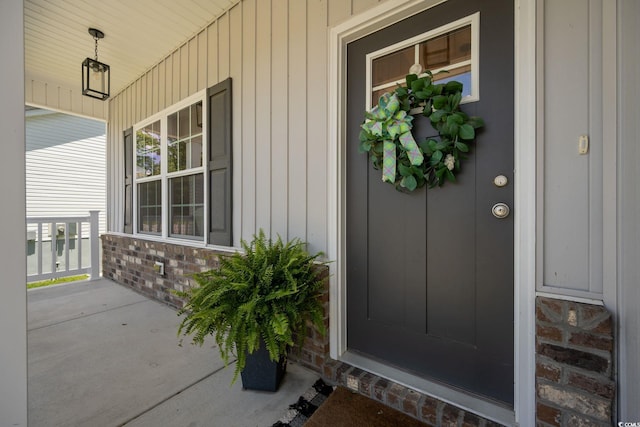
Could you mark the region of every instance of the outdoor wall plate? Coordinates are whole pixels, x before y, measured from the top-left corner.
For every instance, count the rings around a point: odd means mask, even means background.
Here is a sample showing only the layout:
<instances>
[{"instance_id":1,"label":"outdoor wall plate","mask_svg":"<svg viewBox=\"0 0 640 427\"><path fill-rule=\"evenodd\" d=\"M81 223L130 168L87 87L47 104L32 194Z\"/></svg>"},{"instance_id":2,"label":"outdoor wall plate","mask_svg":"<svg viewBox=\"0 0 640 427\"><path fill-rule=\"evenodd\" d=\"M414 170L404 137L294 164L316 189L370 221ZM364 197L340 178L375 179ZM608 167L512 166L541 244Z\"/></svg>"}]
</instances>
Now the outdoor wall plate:
<instances>
[{"instance_id":1,"label":"outdoor wall plate","mask_svg":"<svg viewBox=\"0 0 640 427\"><path fill-rule=\"evenodd\" d=\"M154 265L154 269L160 276L164 276L165 273L164 268L164 263L159 261L156 261Z\"/></svg>"},{"instance_id":2,"label":"outdoor wall plate","mask_svg":"<svg viewBox=\"0 0 640 427\"><path fill-rule=\"evenodd\" d=\"M578 146L578 150L579 154L583 155L588 153L589 147L589 139L588 135L581 135L579 138Z\"/></svg>"}]
</instances>

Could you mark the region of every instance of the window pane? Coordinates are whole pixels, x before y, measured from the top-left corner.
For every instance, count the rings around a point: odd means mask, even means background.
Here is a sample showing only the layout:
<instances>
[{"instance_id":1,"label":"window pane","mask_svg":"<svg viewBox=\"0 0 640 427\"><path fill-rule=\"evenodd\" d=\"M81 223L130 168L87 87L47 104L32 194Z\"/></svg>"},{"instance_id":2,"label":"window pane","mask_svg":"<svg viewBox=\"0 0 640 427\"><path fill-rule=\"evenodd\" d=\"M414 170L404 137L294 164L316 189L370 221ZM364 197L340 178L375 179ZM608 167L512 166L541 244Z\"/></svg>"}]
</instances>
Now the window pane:
<instances>
[{"instance_id":1,"label":"window pane","mask_svg":"<svg viewBox=\"0 0 640 427\"><path fill-rule=\"evenodd\" d=\"M161 138L160 129L160 122L158 121L141 129L136 132L136 160L137 168L136 175L138 178L157 175L160 174L161 159L160 142Z\"/></svg>"},{"instance_id":2,"label":"window pane","mask_svg":"<svg viewBox=\"0 0 640 427\"><path fill-rule=\"evenodd\" d=\"M380 98L383 94L393 92L391 91L395 88L391 87L393 88L386 88L375 91L372 92L372 96L371 100L373 105L378 104Z\"/></svg>"},{"instance_id":3,"label":"window pane","mask_svg":"<svg viewBox=\"0 0 640 427\"><path fill-rule=\"evenodd\" d=\"M441 68L445 68L457 63L471 59L471 27L470 25L437 37L420 44L420 62L423 67L428 70L433 70Z\"/></svg>"},{"instance_id":4,"label":"window pane","mask_svg":"<svg viewBox=\"0 0 640 427\"><path fill-rule=\"evenodd\" d=\"M202 133L202 101L192 105L191 108L191 135Z\"/></svg>"},{"instance_id":5,"label":"window pane","mask_svg":"<svg viewBox=\"0 0 640 427\"><path fill-rule=\"evenodd\" d=\"M463 97L471 95L471 66L470 65L448 70L448 73L444 73L434 76L434 81L438 83L446 83L454 80L459 82L463 84L463 88L462 95Z\"/></svg>"},{"instance_id":6,"label":"window pane","mask_svg":"<svg viewBox=\"0 0 640 427\"><path fill-rule=\"evenodd\" d=\"M172 236L185 237L195 237L202 238L204 235L204 218L203 173L194 175L179 177L170 179L170 193L171 197L170 204L170 233Z\"/></svg>"},{"instance_id":7,"label":"window pane","mask_svg":"<svg viewBox=\"0 0 640 427\"><path fill-rule=\"evenodd\" d=\"M201 175L197 175L195 181L195 192L194 190L195 204L198 205L204 205L204 183L203 176Z\"/></svg>"},{"instance_id":8,"label":"window pane","mask_svg":"<svg viewBox=\"0 0 640 427\"><path fill-rule=\"evenodd\" d=\"M184 141L179 141L168 145L168 171L169 173L183 170L187 169L187 143Z\"/></svg>"},{"instance_id":9,"label":"window pane","mask_svg":"<svg viewBox=\"0 0 640 427\"><path fill-rule=\"evenodd\" d=\"M175 126L177 130L177 134L176 138L168 137L168 172L170 173L203 166L202 156L202 101L187 107L168 117L168 128L171 135Z\"/></svg>"},{"instance_id":10,"label":"window pane","mask_svg":"<svg viewBox=\"0 0 640 427\"><path fill-rule=\"evenodd\" d=\"M169 173L174 172L179 170L178 166L179 158L179 146L177 142L173 142L167 146L167 165Z\"/></svg>"},{"instance_id":11,"label":"window pane","mask_svg":"<svg viewBox=\"0 0 640 427\"><path fill-rule=\"evenodd\" d=\"M190 135L190 121L189 114L190 110L188 106L187 108L181 110L178 114L179 119L178 126L178 139L184 139Z\"/></svg>"},{"instance_id":12,"label":"window pane","mask_svg":"<svg viewBox=\"0 0 640 427\"><path fill-rule=\"evenodd\" d=\"M190 145L190 151L189 155L190 163L187 167L192 168L200 167L203 165L202 152L202 136L199 136L192 138Z\"/></svg>"},{"instance_id":13,"label":"window pane","mask_svg":"<svg viewBox=\"0 0 640 427\"><path fill-rule=\"evenodd\" d=\"M178 170L185 170L187 167L187 142L183 141L177 143L178 147Z\"/></svg>"},{"instance_id":14,"label":"window pane","mask_svg":"<svg viewBox=\"0 0 640 427\"><path fill-rule=\"evenodd\" d=\"M172 143L178 139L177 131L178 123L178 113L175 113L168 116L167 123L167 139L168 143Z\"/></svg>"},{"instance_id":15,"label":"window pane","mask_svg":"<svg viewBox=\"0 0 640 427\"><path fill-rule=\"evenodd\" d=\"M372 86L374 87L379 85L404 79L409 72L410 67L415 63L415 50L414 45L373 60L372 63Z\"/></svg>"},{"instance_id":16,"label":"window pane","mask_svg":"<svg viewBox=\"0 0 640 427\"><path fill-rule=\"evenodd\" d=\"M160 234L162 229L161 184L161 180L154 180L154 181L138 184L138 231L147 233Z\"/></svg>"}]
</instances>

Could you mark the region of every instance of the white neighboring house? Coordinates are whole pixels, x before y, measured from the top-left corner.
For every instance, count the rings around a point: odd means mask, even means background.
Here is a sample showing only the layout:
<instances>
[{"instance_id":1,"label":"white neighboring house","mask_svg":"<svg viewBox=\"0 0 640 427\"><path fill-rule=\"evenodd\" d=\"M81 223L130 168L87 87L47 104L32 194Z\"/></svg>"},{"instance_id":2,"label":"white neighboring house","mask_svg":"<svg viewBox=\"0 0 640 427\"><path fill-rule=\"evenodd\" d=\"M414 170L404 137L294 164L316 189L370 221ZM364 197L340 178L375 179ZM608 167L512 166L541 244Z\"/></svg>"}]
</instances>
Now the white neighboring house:
<instances>
[{"instance_id":1,"label":"white neighboring house","mask_svg":"<svg viewBox=\"0 0 640 427\"><path fill-rule=\"evenodd\" d=\"M90 210L99 210L99 234L106 232L106 156L105 152L106 134L105 122L38 108L27 107L25 124L26 130L26 217L37 217L87 216ZM27 273L33 275L37 270L37 255L34 241L36 233L36 224L29 224L27 231ZM50 264L50 251L43 247L43 263L45 270ZM83 245L83 260L89 261L89 245ZM48 227L43 232L43 240L49 240L50 231ZM88 226L83 232L83 240L87 241L89 234ZM64 226L59 224L58 235L62 231ZM58 262L65 263L62 257ZM63 245L63 240L57 244Z\"/></svg>"}]
</instances>

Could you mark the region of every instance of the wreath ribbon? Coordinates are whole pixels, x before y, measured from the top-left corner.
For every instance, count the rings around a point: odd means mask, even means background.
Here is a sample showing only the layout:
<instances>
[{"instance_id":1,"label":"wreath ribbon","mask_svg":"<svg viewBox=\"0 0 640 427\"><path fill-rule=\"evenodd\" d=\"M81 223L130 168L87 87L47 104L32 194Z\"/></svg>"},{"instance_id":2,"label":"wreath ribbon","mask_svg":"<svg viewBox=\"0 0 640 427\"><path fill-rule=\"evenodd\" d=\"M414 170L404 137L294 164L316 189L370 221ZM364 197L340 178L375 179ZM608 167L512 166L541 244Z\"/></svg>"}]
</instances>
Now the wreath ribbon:
<instances>
[{"instance_id":1,"label":"wreath ribbon","mask_svg":"<svg viewBox=\"0 0 640 427\"><path fill-rule=\"evenodd\" d=\"M423 164L424 158L411 132L413 117L405 111L400 109L400 103L396 94L391 94L385 93L380 99L379 104L370 111L366 113L366 121L360 126L366 131L374 135L384 138L383 149L383 157L382 180L389 182L394 183L396 175L397 154L396 150L397 146L396 141L398 139L401 145L406 151L411 164L417 166Z\"/></svg>"}]
</instances>

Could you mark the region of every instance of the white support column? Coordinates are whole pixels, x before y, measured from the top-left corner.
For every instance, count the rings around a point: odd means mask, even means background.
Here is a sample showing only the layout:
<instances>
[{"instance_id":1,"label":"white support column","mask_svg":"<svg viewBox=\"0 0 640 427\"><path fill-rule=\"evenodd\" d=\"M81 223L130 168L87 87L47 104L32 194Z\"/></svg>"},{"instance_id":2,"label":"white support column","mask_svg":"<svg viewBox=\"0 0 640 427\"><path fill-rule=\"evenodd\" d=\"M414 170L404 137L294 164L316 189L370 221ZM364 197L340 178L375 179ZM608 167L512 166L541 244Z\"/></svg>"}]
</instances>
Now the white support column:
<instances>
[{"instance_id":1,"label":"white support column","mask_svg":"<svg viewBox=\"0 0 640 427\"><path fill-rule=\"evenodd\" d=\"M618 248L617 298L618 306L618 376L619 422L640 422L640 341L640 266L637 259L640 249L640 192L637 187L640 180L640 121L637 116L640 109L640 31L640 3L636 0L619 0L617 4L619 40L618 75L618 155Z\"/></svg>"},{"instance_id":2,"label":"white support column","mask_svg":"<svg viewBox=\"0 0 640 427\"><path fill-rule=\"evenodd\" d=\"M3 243L0 247L0 269L2 276L0 283L0 341L2 348L0 352L0 424L4 426L27 426L27 366L26 259L25 152L24 47L23 0L0 1L0 56L2 63L0 74L0 132L3 136L2 155L0 159L0 193L2 197L2 219L0 226Z\"/></svg>"},{"instance_id":3,"label":"white support column","mask_svg":"<svg viewBox=\"0 0 640 427\"><path fill-rule=\"evenodd\" d=\"M99 248L99 210L90 210L90 234L91 256L91 267L90 280L95 280L99 279L100 275Z\"/></svg>"}]
</instances>

